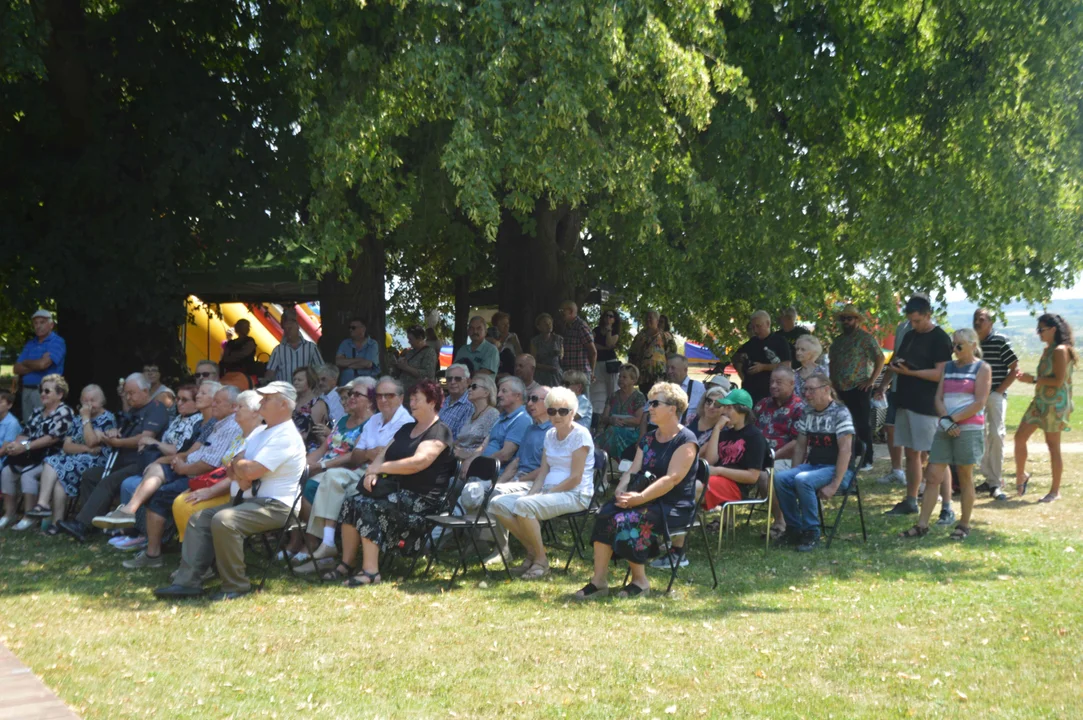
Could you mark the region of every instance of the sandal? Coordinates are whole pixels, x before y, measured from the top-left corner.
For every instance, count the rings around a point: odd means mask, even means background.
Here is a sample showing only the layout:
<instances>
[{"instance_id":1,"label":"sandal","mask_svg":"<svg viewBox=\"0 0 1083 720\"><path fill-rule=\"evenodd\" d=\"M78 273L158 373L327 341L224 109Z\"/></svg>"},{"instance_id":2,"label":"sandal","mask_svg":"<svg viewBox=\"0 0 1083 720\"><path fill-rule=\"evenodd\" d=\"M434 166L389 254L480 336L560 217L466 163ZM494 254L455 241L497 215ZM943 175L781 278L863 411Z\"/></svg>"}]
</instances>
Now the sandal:
<instances>
[{"instance_id":1,"label":"sandal","mask_svg":"<svg viewBox=\"0 0 1083 720\"><path fill-rule=\"evenodd\" d=\"M47 536L54 537L60 534L60 530L58 524L52 523L42 532Z\"/></svg>"},{"instance_id":2,"label":"sandal","mask_svg":"<svg viewBox=\"0 0 1083 720\"><path fill-rule=\"evenodd\" d=\"M550 567L547 565L542 565L534 564L526 571L521 575L521 579L526 580L534 580L543 578L549 575L550 571Z\"/></svg>"},{"instance_id":3,"label":"sandal","mask_svg":"<svg viewBox=\"0 0 1083 720\"><path fill-rule=\"evenodd\" d=\"M1060 494L1049 493L1041 498L1039 501L1041 503L1051 503L1056 501L1060 499Z\"/></svg>"},{"instance_id":4,"label":"sandal","mask_svg":"<svg viewBox=\"0 0 1083 720\"><path fill-rule=\"evenodd\" d=\"M24 514L28 517L33 518L47 518L52 516L52 509L41 504L37 503L29 510Z\"/></svg>"},{"instance_id":5,"label":"sandal","mask_svg":"<svg viewBox=\"0 0 1083 720\"><path fill-rule=\"evenodd\" d=\"M962 525L957 525L949 536L950 539L957 540L962 540L968 537L970 533L970 528Z\"/></svg>"},{"instance_id":6,"label":"sandal","mask_svg":"<svg viewBox=\"0 0 1083 720\"><path fill-rule=\"evenodd\" d=\"M1024 481L1021 483L1016 483L1017 492L1019 497L1021 497L1025 495L1027 491L1028 485L1031 478L1031 473L1024 473Z\"/></svg>"},{"instance_id":7,"label":"sandal","mask_svg":"<svg viewBox=\"0 0 1083 720\"><path fill-rule=\"evenodd\" d=\"M343 586L347 587L354 588L379 584L383 581L379 572L371 573L362 569L355 575L347 579Z\"/></svg>"},{"instance_id":8,"label":"sandal","mask_svg":"<svg viewBox=\"0 0 1083 720\"><path fill-rule=\"evenodd\" d=\"M626 585L619 591L617 596L621 598L636 598L649 596L650 592L650 588L644 588L633 583Z\"/></svg>"},{"instance_id":9,"label":"sandal","mask_svg":"<svg viewBox=\"0 0 1083 720\"><path fill-rule=\"evenodd\" d=\"M609 594L609 588L607 587L599 588L591 582L587 584L573 595L573 599L594 599L604 597Z\"/></svg>"},{"instance_id":10,"label":"sandal","mask_svg":"<svg viewBox=\"0 0 1083 720\"><path fill-rule=\"evenodd\" d=\"M909 529L898 534L898 537L903 538L910 538L923 537L928 534L929 530L927 526L924 528L916 524Z\"/></svg>"},{"instance_id":11,"label":"sandal","mask_svg":"<svg viewBox=\"0 0 1083 720\"><path fill-rule=\"evenodd\" d=\"M350 578L354 573L354 568L344 562L340 562L333 570L321 576L323 580L332 581L345 580ZM345 572L340 569L345 567Z\"/></svg>"},{"instance_id":12,"label":"sandal","mask_svg":"<svg viewBox=\"0 0 1083 720\"><path fill-rule=\"evenodd\" d=\"M521 576L533 567L533 559L525 559L520 565L510 568L509 571L512 575Z\"/></svg>"}]
</instances>

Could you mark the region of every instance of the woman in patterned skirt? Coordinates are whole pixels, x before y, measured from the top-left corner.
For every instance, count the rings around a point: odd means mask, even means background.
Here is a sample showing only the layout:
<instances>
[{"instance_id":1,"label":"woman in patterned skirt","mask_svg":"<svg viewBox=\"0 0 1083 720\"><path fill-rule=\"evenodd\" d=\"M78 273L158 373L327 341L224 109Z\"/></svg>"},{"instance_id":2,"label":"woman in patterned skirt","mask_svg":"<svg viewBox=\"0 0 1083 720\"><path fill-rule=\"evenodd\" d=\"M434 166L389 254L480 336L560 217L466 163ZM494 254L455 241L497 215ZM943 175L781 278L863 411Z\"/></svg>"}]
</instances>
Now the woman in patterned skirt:
<instances>
[{"instance_id":1,"label":"woman in patterned skirt","mask_svg":"<svg viewBox=\"0 0 1083 720\"><path fill-rule=\"evenodd\" d=\"M1068 425L1072 408L1072 375L1077 359L1070 326L1060 315L1044 314L1038 318L1037 333L1047 345L1038 363L1037 375L1016 371L1020 382L1035 384L1035 396L1025 413L1014 436L1017 490L1020 496L1026 493L1031 474L1026 471L1027 441L1038 428L1043 431L1050 456L1052 483L1050 490L1039 502L1048 503L1060 499L1060 486L1063 470L1060 442L1061 432L1070 429Z\"/></svg>"}]
</instances>

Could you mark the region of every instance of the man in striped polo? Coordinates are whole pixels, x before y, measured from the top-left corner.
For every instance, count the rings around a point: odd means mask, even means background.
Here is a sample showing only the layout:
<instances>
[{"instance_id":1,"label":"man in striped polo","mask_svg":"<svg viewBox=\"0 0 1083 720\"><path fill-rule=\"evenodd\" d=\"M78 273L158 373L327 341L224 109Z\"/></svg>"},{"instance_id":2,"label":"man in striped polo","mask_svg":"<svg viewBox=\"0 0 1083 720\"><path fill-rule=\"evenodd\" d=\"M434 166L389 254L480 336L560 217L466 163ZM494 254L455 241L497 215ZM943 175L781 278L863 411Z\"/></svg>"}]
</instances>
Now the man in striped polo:
<instances>
[{"instance_id":1,"label":"man in striped polo","mask_svg":"<svg viewBox=\"0 0 1083 720\"><path fill-rule=\"evenodd\" d=\"M979 337L982 353L982 359L990 365L992 370L991 390L985 407L984 452L979 469L987 480L975 488L977 492L988 492L990 497L1003 501L1009 499L1002 489L1003 483L1002 473L1004 452L1006 397L1007 388L1014 382L1018 360L1008 340L1003 335L993 331L993 316L987 308L978 308L973 315L973 328Z\"/></svg>"}]
</instances>

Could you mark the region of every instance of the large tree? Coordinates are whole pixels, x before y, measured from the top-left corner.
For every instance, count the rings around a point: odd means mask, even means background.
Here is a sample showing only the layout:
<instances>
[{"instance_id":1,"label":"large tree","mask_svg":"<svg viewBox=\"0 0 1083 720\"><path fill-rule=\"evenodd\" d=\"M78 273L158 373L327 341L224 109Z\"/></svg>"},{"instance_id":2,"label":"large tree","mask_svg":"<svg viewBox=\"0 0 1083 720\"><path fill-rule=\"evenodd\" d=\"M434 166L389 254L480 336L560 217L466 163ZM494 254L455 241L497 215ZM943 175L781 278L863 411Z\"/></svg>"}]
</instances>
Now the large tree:
<instances>
[{"instance_id":1,"label":"large tree","mask_svg":"<svg viewBox=\"0 0 1083 720\"><path fill-rule=\"evenodd\" d=\"M424 266L425 273L443 275L443 300L457 273L489 262L476 276L494 275L499 303L528 334L531 317L599 281L617 289L631 308L660 303L688 332L711 331L726 339L743 329L745 313L756 306L822 308L825 295L850 295L891 312L895 294L959 284L974 297L996 304L1015 296L1038 301L1080 269L1080 72L1083 49L1080 4L1071 0L1008 1L926 0L807 2L529 2L525 0L449 3L428 1L359 4L312 0L300 4L296 16L307 30L309 56L324 60L305 127L317 151L311 233L329 269L341 264L362 237L381 236L395 258L444 241L443 228L472 226L473 245Z\"/></svg>"},{"instance_id":2,"label":"large tree","mask_svg":"<svg viewBox=\"0 0 1083 720\"><path fill-rule=\"evenodd\" d=\"M22 311L51 298L59 311L59 328L69 344L68 372L75 387L89 379L110 380L144 360L178 361L177 326L184 321L184 289L179 271L237 267L257 256L278 253L300 207L308 176L286 52L294 43L294 26L285 20L285 8L275 1L53 0L46 2L6 2L0 5L0 108L0 185L0 261L7 298Z\"/></svg>"}]
</instances>

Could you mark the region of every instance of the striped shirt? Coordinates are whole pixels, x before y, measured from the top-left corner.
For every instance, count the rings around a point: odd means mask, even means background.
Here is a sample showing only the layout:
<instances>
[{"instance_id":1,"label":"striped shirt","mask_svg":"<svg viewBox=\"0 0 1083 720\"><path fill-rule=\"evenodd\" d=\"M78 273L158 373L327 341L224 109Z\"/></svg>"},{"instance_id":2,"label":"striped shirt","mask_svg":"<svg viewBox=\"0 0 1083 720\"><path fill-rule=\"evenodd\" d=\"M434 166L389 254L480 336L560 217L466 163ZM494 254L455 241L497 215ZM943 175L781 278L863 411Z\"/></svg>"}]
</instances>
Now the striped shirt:
<instances>
[{"instance_id":1,"label":"striped shirt","mask_svg":"<svg viewBox=\"0 0 1083 720\"><path fill-rule=\"evenodd\" d=\"M196 450L190 453L188 457L188 462L193 463L202 461L215 468L222 466L224 457L239 436L243 439L243 433L236 421L234 414L216 423L208 439Z\"/></svg>"},{"instance_id":2,"label":"striped shirt","mask_svg":"<svg viewBox=\"0 0 1083 720\"><path fill-rule=\"evenodd\" d=\"M323 360L315 343L302 338L299 345L295 348L284 340L272 350L267 369L275 371L275 380L291 383L294 372L301 367L308 366L314 368L323 365Z\"/></svg>"},{"instance_id":3,"label":"striped shirt","mask_svg":"<svg viewBox=\"0 0 1083 720\"><path fill-rule=\"evenodd\" d=\"M950 361L945 365L943 380L943 394L944 404L948 411L949 415L961 410L974 402L977 376L982 366L983 362L979 360L967 365L959 365L954 361ZM982 431L984 426L984 407L974 415L958 423L962 431Z\"/></svg>"},{"instance_id":4,"label":"striped shirt","mask_svg":"<svg viewBox=\"0 0 1083 720\"><path fill-rule=\"evenodd\" d=\"M998 333L992 332L985 339L981 341L982 359L990 365L992 372L991 388L995 391L1008 376L1010 366L1019 361L1006 337Z\"/></svg>"}]
</instances>

